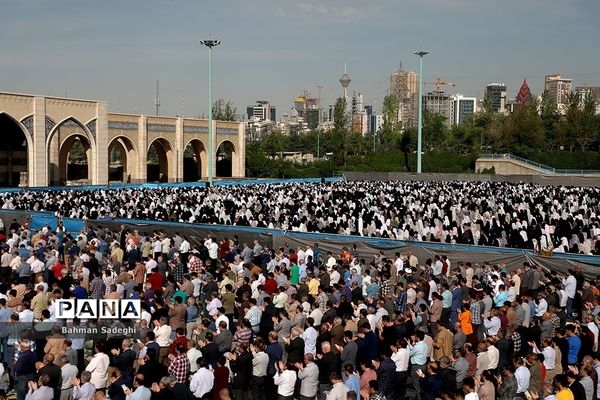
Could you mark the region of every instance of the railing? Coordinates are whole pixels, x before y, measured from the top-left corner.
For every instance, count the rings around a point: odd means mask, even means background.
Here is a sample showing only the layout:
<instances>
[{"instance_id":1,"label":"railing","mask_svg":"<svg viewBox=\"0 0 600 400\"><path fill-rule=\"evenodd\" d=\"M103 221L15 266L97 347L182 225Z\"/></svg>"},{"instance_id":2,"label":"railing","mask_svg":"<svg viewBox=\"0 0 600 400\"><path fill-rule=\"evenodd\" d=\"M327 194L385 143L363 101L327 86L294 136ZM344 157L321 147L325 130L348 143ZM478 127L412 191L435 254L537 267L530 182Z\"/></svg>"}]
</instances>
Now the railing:
<instances>
[{"instance_id":1,"label":"railing","mask_svg":"<svg viewBox=\"0 0 600 400\"><path fill-rule=\"evenodd\" d=\"M594 174L600 174L600 170L572 169L558 169L539 163L508 153L503 154L481 154L478 158L489 159L508 159L517 161L537 168L554 174L569 174L573 175Z\"/></svg>"}]
</instances>

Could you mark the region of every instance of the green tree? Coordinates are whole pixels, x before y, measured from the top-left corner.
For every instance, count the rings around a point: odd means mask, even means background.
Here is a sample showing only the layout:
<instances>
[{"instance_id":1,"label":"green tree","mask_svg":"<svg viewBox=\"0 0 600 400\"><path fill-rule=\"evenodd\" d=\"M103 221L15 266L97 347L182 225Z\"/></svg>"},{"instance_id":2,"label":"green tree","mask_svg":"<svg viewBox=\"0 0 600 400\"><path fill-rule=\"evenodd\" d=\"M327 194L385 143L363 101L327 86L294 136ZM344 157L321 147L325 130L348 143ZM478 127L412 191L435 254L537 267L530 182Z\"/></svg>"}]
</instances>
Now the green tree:
<instances>
[{"instance_id":1,"label":"green tree","mask_svg":"<svg viewBox=\"0 0 600 400\"><path fill-rule=\"evenodd\" d=\"M442 149L446 143L447 133L446 119L443 115L424 110L423 115L423 149Z\"/></svg>"},{"instance_id":2,"label":"green tree","mask_svg":"<svg viewBox=\"0 0 600 400\"><path fill-rule=\"evenodd\" d=\"M337 166L346 165L348 150L348 142L350 119L347 110L347 102L345 98L341 97L337 99L334 108L334 129L330 132L331 142L335 150L333 150L335 162Z\"/></svg>"},{"instance_id":3,"label":"green tree","mask_svg":"<svg viewBox=\"0 0 600 400\"><path fill-rule=\"evenodd\" d=\"M87 164L87 157L85 149L80 139L78 138L74 141L68 156L68 162L71 164Z\"/></svg>"},{"instance_id":4,"label":"green tree","mask_svg":"<svg viewBox=\"0 0 600 400\"><path fill-rule=\"evenodd\" d=\"M404 156L404 160L406 171L408 172L411 170L409 164L409 154L413 149L416 142L417 131L413 128L405 130L402 135L400 141L400 149Z\"/></svg>"},{"instance_id":5,"label":"green tree","mask_svg":"<svg viewBox=\"0 0 600 400\"><path fill-rule=\"evenodd\" d=\"M220 97L213 105L212 110L213 115L213 119L221 121L236 121L236 114L237 110L231 101L226 101Z\"/></svg>"},{"instance_id":6,"label":"green tree","mask_svg":"<svg viewBox=\"0 0 600 400\"><path fill-rule=\"evenodd\" d=\"M398 119L399 107L400 104L397 95L386 95L383 102L383 123L379 135L381 147L387 151L397 150L399 147L401 139L401 123Z\"/></svg>"},{"instance_id":7,"label":"green tree","mask_svg":"<svg viewBox=\"0 0 600 400\"><path fill-rule=\"evenodd\" d=\"M565 144L564 139L557 134L557 130L561 117L556 105L556 104L551 97L548 91L544 91L539 104L541 121L544 129L545 141L546 142L544 147L551 150L557 148Z\"/></svg>"},{"instance_id":8,"label":"green tree","mask_svg":"<svg viewBox=\"0 0 600 400\"><path fill-rule=\"evenodd\" d=\"M534 149L538 150L544 145L544 132L542 120L537 111L537 106L535 102L530 102L522 108L505 119L498 130L494 132L492 137L500 150L517 154L518 155L528 157Z\"/></svg>"},{"instance_id":9,"label":"green tree","mask_svg":"<svg viewBox=\"0 0 600 400\"><path fill-rule=\"evenodd\" d=\"M288 143L288 137L280 131L273 131L262 139L260 142L260 147L263 152L268 155L273 159L287 149Z\"/></svg>"}]
</instances>

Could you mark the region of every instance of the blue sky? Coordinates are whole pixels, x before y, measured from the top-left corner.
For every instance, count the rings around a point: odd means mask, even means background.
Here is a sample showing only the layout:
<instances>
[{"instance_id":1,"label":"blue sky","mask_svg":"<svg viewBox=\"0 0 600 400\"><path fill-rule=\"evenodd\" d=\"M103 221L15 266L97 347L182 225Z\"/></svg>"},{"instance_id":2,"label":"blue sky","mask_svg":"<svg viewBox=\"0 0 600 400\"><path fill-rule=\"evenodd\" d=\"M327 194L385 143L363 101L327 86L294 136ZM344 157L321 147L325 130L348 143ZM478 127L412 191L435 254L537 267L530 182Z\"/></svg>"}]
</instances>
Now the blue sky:
<instances>
[{"instance_id":1,"label":"blue sky","mask_svg":"<svg viewBox=\"0 0 600 400\"><path fill-rule=\"evenodd\" d=\"M365 101L379 109L387 88L389 75L402 61L406 69L418 69L418 59L412 53L422 48L431 52L425 59L425 81L438 77L457 83L450 91L480 96L486 82L506 82L510 96L514 97L523 78L527 78L534 95L542 91L544 74L559 73L574 79L574 85L600 85L600 23L600 0L320 0L220 0L1 0L0 23L0 91L31 93L108 100L110 111L154 113L155 80L161 80L161 114L195 116L207 111L207 51L197 41L210 35L223 41L213 52L214 78L214 96L233 101L240 113L256 100L269 100L277 106L279 115L292 106L293 98L305 89L317 94L316 85L323 85L322 98L327 105L342 93L338 81L343 69L344 54L348 59L348 72L352 79L350 90L364 93Z\"/></svg>"}]
</instances>

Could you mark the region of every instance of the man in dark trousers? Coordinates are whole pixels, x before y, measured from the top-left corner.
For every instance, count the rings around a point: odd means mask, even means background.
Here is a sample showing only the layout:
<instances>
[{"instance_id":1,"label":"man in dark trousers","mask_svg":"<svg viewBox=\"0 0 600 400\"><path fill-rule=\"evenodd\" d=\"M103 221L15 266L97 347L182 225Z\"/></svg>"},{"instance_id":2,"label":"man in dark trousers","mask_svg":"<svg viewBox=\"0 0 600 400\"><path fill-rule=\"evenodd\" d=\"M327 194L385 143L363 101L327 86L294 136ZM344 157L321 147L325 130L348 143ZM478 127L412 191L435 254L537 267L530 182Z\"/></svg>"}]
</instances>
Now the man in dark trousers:
<instances>
[{"instance_id":1,"label":"man in dark trousers","mask_svg":"<svg viewBox=\"0 0 600 400\"><path fill-rule=\"evenodd\" d=\"M36 362L37 358L34 352L31 351L29 340L24 340L20 342L20 346L22 353L16 361L13 369L17 380L16 384L17 400L24 400L28 390L28 381L34 378L34 375L36 371Z\"/></svg>"},{"instance_id":2,"label":"man in dark trousers","mask_svg":"<svg viewBox=\"0 0 600 400\"><path fill-rule=\"evenodd\" d=\"M50 379L48 385L54 392L54 398L57 399L60 397L60 390L62 382L61 375L62 377L62 372L60 367L54 363L54 355L49 353L44 356L43 362L37 362L36 365L38 376L44 375L44 374L48 375Z\"/></svg>"}]
</instances>

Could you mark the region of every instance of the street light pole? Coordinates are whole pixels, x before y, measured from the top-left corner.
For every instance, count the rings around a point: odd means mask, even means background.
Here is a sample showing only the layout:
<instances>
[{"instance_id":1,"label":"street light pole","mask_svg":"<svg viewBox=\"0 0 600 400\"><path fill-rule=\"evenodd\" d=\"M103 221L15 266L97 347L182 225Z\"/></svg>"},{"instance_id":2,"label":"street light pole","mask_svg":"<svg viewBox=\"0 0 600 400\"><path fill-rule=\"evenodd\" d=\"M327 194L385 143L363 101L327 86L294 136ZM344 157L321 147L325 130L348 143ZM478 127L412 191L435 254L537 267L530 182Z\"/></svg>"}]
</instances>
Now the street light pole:
<instances>
[{"instance_id":1,"label":"street light pole","mask_svg":"<svg viewBox=\"0 0 600 400\"><path fill-rule=\"evenodd\" d=\"M213 136L214 134L213 130L212 101L212 48L220 44L220 40L209 39L200 41L199 43L209 48L208 49L208 98L208 150L207 154L208 166L207 173L208 171L208 185L212 187L213 181L213 159L216 155L213 150Z\"/></svg>"},{"instance_id":2,"label":"street light pole","mask_svg":"<svg viewBox=\"0 0 600 400\"><path fill-rule=\"evenodd\" d=\"M417 173L422 173L422 86L423 82L422 78L423 74L423 56L430 54L425 51L420 51L413 54L420 56L419 63L419 77L418 112L418 134L417 157Z\"/></svg>"}]
</instances>

